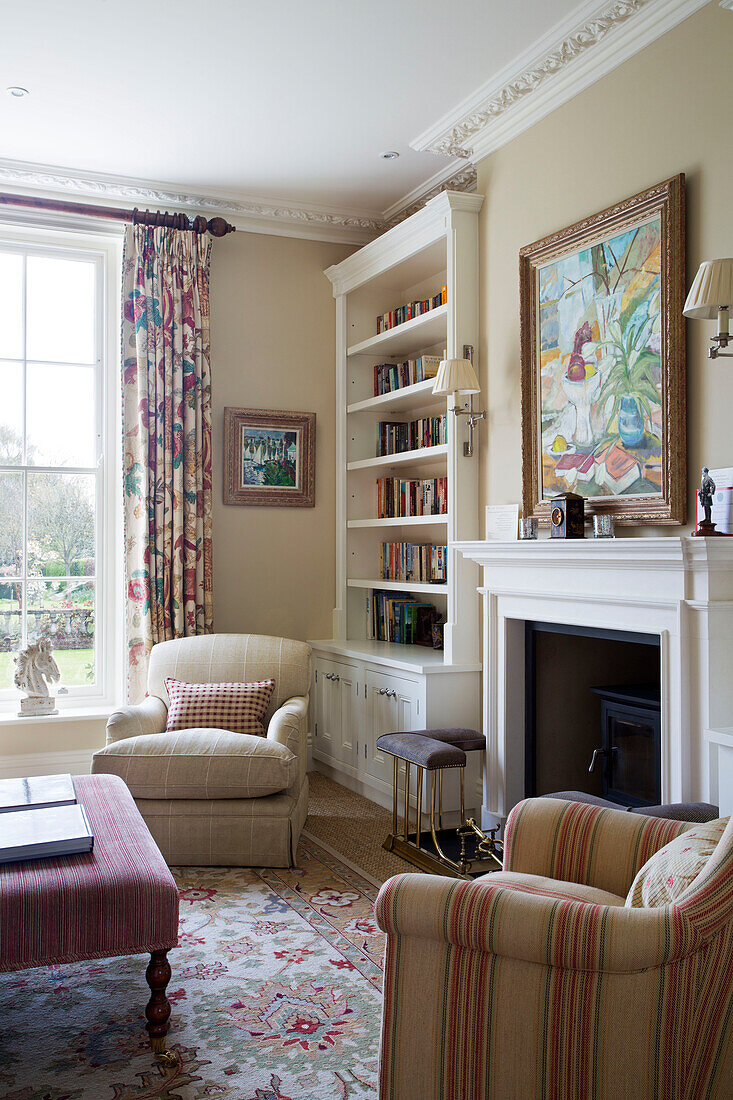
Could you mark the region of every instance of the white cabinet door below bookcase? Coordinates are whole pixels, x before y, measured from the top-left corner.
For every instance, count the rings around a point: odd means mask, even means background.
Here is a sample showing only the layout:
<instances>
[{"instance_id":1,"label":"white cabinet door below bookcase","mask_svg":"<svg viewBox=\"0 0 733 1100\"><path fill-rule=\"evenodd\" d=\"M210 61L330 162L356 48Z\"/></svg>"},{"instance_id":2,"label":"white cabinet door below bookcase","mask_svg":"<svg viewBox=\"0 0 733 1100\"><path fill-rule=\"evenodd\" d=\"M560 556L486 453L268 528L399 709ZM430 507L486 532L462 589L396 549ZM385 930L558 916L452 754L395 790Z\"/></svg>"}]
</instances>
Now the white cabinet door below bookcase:
<instances>
[{"instance_id":1,"label":"white cabinet door below bookcase","mask_svg":"<svg viewBox=\"0 0 733 1100\"><path fill-rule=\"evenodd\" d=\"M401 677L366 670L366 695L367 707L364 743L364 767L367 775L383 782L391 788L393 769L393 758L377 750L376 741L382 734L408 731L420 727L420 704L421 686L418 682Z\"/></svg>"},{"instance_id":2,"label":"white cabinet door below bookcase","mask_svg":"<svg viewBox=\"0 0 733 1100\"><path fill-rule=\"evenodd\" d=\"M321 758L335 763L356 764L356 747L359 731L359 723L356 676L356 670L353 666L318 658L315 663L314 738L314 752Z\"/></svg>"}]
</instances>

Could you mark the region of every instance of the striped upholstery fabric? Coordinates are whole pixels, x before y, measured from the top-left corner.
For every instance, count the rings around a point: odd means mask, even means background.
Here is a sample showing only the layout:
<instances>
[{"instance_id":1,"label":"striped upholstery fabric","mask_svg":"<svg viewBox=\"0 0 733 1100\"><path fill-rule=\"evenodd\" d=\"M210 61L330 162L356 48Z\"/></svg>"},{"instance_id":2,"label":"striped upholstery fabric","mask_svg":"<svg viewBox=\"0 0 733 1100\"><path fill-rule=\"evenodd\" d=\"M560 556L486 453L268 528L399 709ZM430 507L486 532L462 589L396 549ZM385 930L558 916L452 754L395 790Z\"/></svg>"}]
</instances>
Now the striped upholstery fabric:
<instances>
[{"instance_id":1,"label":"striped upholstery fabric","mask_svg":"<svg viewBox=\"0 0 733 1100\"><path fill-rule=\"evenodd\" d=\"M264 737L265 731L262 720L270 701L275 685L274 679L269 679L252 683L187 683L168 677L165 682L170 702L167 717L166 732L195 729L213 729Z\"/></svg>"},{"instance_id":2,"label":"striped upholstery fabric","mask_svg":"<svg viewBox=\"0 0 733 1100\"><path fill-rule=\"evenodd\" d=\"M0 865L0 970L4 971L103 957L166 950L178 945L178 892L173 879L121 778L100 775L74 777L77 799L85 806L95 838L93 853L52 860L40 860Z\"/></svg>"},{"instance_id":3,"label":"striped upholstery fabric","mask_svg":"<svg viewBox=\"0 0 733 1100\"><path fill-rule=\"evenodd\" d=\"M376 908L378 924L387 934L380 1070L380 1100L722 1100L733 1097L733 825L729 824L704 871L677 904L653 910L592 903L492 883L491 874L473 883L418 875L399 875L382 886ZM623 897L640 867L681 825L622 812L537 798L518 805L508 821L506 870L521 875L544 875L587 884Z\"/></svg>"}]
</instances>

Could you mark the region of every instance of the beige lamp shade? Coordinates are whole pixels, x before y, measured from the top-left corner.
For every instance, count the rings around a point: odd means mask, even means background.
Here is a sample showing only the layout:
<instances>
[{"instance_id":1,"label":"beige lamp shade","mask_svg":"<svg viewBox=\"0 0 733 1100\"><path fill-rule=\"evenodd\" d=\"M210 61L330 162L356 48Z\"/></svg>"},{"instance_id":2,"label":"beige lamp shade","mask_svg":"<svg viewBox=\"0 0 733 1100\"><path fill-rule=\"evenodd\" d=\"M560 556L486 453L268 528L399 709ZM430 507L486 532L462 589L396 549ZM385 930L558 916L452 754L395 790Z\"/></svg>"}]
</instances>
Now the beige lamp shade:
<instances>
[{"instance_id":1,"label":"beige lamp shade","mask_svg":"<svg viewBox=\"0 0 733 1100\"><path fill-rule=\"evenodd\" d=\"M445 359L440 362L433 389L433 394L446 396L452 393L472 394L481 392L476 374L471 361L467 359Z\"/></svg>"},{"instance_id":2,"label":"beige lamp shade","mask_svg":"<svg viewBox=\"0 0 733 1100\"><path fill-rule=\"evenodd\" d=\"M715 319L718 315L719 308L733 306L733 258L722 258L704 262L700 265L686 300L683 311L685 316L696 319Z\"/></svg>"}]
</instances>

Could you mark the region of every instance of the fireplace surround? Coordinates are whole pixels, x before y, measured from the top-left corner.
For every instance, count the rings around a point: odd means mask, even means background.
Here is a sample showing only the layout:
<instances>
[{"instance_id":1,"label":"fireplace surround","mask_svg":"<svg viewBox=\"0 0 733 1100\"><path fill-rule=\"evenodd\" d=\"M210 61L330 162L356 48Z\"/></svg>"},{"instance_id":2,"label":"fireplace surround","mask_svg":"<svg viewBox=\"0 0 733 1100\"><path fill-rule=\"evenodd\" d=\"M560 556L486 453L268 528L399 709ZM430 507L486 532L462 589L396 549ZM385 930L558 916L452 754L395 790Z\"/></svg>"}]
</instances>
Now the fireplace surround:
<instances>
[{"instance_id":1,"label":"fireplace surround","mask_svg":"<svg viewBox=\"0 0 733 1100\"><path fill-rule=\"evenodd\" d=\"M654 635L659 637L660 699L660 781L662 802L705 801L721 804L721 813L730 812L727 777L733 770L733 675L733 540L667 536L566 542L561 540L456 542L452 548L478 564L482 570L483 640L483 728L487 741L483 787L482 824L485 829L506 818L510 808L526 795L525 740L525 624L531 621Z\"/></svg>"}]
</instances>

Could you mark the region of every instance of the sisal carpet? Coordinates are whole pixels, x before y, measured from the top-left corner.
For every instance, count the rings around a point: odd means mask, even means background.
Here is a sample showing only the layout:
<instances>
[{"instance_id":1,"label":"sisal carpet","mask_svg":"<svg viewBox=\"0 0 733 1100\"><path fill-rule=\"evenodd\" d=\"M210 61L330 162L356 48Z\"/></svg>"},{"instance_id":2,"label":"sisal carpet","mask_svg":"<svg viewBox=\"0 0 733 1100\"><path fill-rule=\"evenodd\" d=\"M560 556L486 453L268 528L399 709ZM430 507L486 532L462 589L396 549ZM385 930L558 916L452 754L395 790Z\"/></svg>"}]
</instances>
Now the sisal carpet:
<instances>
[{"instance_id":1,"label":"sisal carpet","mask_svg":"<svg viewBox=\"0 0 733 1100\"><path fill-rule=\"evenodd\" d=\"M362 870L376 883L380 885L393 875L406 872L419 873L415 867L396 856L383 850L382 844L392 828L392 815L390 811L334 782L317 772L309 772L309 812L305 827L306 833Z\"/></svg>"},{"instance_id":2,"label":"sisal carpet","mask_svg":"<svg viewBox=\"0 0 733 1100\"><path fill-rule=\"evenodd\" d=\"M183 868L174 871L180 892L180 945L170 956L173 974L168 990L173 1008L168 1046L179 1054L178 1064L169 1068L154 1060L147 1041L142 1011L148 995L144 975L146 957L136 956L0 974L0 1096L6 1100L202 1100L213 1097L240 1100L369 1100L375 1098L381 1001L382 936L372 918L376 887L309 837L302 839L294 869ZM315 812L308 828L322 829L340 845L341 837L331 831L340 816L331 801L338 796L352 808L352 798L316 780ZM362 806L362 853L373 845L364 843L372 810ZM366 863L382 876L383 864L367 853ZM344 847L357 851L350 838Z\"/></svg>"}]
</instances>

